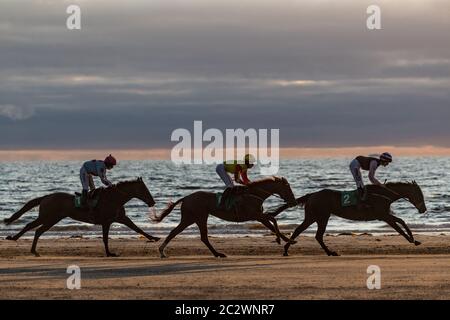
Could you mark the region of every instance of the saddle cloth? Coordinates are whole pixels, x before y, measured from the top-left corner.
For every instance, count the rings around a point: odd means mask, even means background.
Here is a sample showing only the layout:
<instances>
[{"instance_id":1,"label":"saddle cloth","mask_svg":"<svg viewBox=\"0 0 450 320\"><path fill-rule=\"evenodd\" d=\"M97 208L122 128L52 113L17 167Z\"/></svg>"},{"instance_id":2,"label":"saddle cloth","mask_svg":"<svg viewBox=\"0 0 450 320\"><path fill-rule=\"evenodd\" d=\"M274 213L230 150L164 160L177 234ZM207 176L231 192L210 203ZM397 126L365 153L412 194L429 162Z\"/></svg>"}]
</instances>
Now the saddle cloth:
<instances>
[{"instance_id":1,"label":"saddle cloth","mask_svg":"<svg viewBox=\"0 0 450 320\"><path fill-rule=\"evenodd\" d=\"M216 193L216 206L218 209L222 208L226 210L230 210L234 208L237 202L237 200L235 196L229 196L223 199L223 193Z\"/></svg>"},{"instance_id":2,"label":"saddle cloth","mask_svg":"<svg viewBox=\"0 0 450 320\"><path fill-rule=\"evenodd\" d=\"M88 206L93 209L97 207L102 189L103 188L99 188L94 190L89 193ZM75 208L82 208L81 196L82 196L79 192L75 192L74 202Z\"/></svg>"},{"instance_id":3,"label":"saddle cloth","mask_svg":"<svg viewBox=\"0 0 450 320\"><path fill-rule=\"evenodd\" d=\"M344 207L356 206L358 203L358 191L356 190L352 190L354 191L342 191L341 194L341 206Z\"/></svg>"}]
</instances>

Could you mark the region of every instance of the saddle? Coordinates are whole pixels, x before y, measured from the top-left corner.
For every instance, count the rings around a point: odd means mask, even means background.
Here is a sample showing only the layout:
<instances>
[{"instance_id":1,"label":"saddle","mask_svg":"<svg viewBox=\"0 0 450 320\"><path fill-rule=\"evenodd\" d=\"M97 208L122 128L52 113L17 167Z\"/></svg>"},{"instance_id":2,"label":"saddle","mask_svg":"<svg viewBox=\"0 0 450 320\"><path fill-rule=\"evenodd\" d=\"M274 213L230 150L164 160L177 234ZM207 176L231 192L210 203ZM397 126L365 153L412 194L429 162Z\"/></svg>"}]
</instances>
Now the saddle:
<instances>
[{"instance_id":1,"label":"saddle","mask_svg":"<svg viewBox=\"0 0 450 320\"><path fill-rule=\"evenodd\" d=\"M246 186L237 186L229 188L228 188L222 193L217 193L216 196L216 202L217 200L216 206L219 210L220 209L228 211L234 209L236 209L236 207L239 202L248 191L248 187Z\"/></svg>"},{"instance_id":2,"label":"saddle","mask_svg":"<svg viewBox=\"0 0 450 320\"><path fill-rule=\"evenodd\" d=\"M88 204L87 208L94 209L97 207L103 188L98 188L91 191L88 194L88 201L87 199ZM78 208L84 209L86 208L82 206L82 200L81 202L82 194L78 192L75 192L75 197L74 202L75 208Z\"/></svg>"}]
</instances>

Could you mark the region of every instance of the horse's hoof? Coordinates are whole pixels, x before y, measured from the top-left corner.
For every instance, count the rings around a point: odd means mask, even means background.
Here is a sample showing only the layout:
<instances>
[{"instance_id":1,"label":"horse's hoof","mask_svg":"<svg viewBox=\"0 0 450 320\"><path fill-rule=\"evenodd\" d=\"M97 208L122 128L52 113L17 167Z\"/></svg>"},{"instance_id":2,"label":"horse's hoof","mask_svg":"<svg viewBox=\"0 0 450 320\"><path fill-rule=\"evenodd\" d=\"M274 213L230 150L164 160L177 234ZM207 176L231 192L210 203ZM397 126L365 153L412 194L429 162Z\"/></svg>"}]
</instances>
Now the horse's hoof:
<instances>
[{"instance_id":1,"label":"horse's hoof","mask_svg":"<svg viewBox=\"0 0 450 320\"><path fill-rule=\"evenodd\" d=\"M109 253L108 252L107 257L119 257L119 255L114 253Z\"/></svg>"},{"instance_id":2,"label":"horse's hoof","mask_svg":"<svg viewBox=\"0 0 450 320\"><path fill-rule=\"evenodd\" d=\"M40 254L36 252L31 252L33 253L35 257L40 257Z\"/></svg>"},{"instance_id":3,"label":"horse's hoof","mask_svg":"<svg viewBox=\"0 0 450 320\"><path fill-rule=\"evenodd\" d=\"M157 242L162 239L157 237L153 237L149 239L148 238L148 242Z\"/></svg>"},{"instance_id":4,"label":"horse's hoof","mask_svg":"<svg viewBox=\"0 0 450 320\"><path fill-rule=\"evenodd\" d=\"M284 252L283 255L284 256L286 257L289 256L288 252Z\"/></svg>"},{"instance_id":5,"label":"horse's hoof","mask_svg":"<svg viewBox=\"0 0 450 320\"><path fill-rule=\"evenodd\" d=\"M15 241L14 240L12 236L7 236L6 239L7 240Z\"/></svg>"},{"instance_id":6,"label":"horse's hoof","mask_svg":"<svg viewBox=\"0 0 450 320\"><path fill-rule=\"evenodd\" d=\"M219 253L214 256L217 258L226 258L227 256L225 254Z\"/></svg>"},{"instance_id":7,"label":"horse's hoof","mask_svg":"<svg viewBox=\"0 0 450 320\"><path fill-rule=\"evenodd\" d=\"M414 244L417 246L421 245L421 242L417 241L414 241Z\"/></svg>"},{"instance_id":8,"label":"horse's hoof","mask_svg":"<svg viewBox=\"0 0 450 320\"><path fill-rule=\"evenodd\" d=\"M162 259L167 258L167 257L164 252L164 250L160 249L159 250L161 260Z\"/></svg>"},{"instance_id":9,"label":"horse's hoof","mask_svg":"<svg viewBox=\"0 0 450 320\"><path fill-rule=\"evenodd\" d=\"M333 251L332 251L328 253L328 256L339 256L339 254Z\"/></svg>"}]
</instances>

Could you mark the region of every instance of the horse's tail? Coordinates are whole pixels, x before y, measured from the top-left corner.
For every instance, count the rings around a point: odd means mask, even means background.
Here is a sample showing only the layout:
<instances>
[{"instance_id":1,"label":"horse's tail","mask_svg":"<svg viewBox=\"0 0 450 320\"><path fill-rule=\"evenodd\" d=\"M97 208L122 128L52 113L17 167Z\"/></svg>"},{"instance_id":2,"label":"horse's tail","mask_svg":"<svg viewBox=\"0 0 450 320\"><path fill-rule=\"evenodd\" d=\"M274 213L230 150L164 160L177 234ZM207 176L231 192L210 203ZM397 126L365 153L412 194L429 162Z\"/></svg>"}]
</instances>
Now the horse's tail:
<instances>
[{"instance_id":1,"label":"horse's tail","mask_svg":"<svg viewBox=\"0 0 450 320\"><path fill-rule=\"evenodd\" d=\"M298 205L301 205L299 206L304 207L306 203L309 199L312 194L308 194L304 196L296 199Z\"/></svg>"},{"instance_id":2,"label":"horse's tail","mask_svg":"<svg viewBox=\"0 0 450 320\"><path fill-rule=\"evenodd\" d=\"M158 216L159 215L151 215L150 218L152 221L158 223L162 221L165 217L169 215L176 206L184 200L184 198L182 198L177 201L173 203L169 203L168 207Z\"/></svg>"},{"instance_id":3,"label":"horse's tail","mask_svg":"<svg viewBox=\"0 0 450 320\"><path fill-rule=\"evenodd\" d=\"M21 217L24 214L34 208L40 205L40 204L44 197L40 197L32 200L25 204L22 209L15 213L9 218L4 219L4 223L8 225L10 224Z\"/></svg>"}]
</instances>

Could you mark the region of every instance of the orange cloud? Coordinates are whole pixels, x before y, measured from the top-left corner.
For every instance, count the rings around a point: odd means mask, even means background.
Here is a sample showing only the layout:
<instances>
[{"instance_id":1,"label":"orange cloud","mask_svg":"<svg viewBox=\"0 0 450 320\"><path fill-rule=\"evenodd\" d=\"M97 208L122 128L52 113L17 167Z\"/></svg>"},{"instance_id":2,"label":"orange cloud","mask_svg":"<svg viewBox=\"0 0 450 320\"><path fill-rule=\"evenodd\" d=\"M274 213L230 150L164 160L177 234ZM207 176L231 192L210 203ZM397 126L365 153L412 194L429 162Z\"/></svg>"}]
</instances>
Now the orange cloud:
<instances>
[{"instance_id":1,"label":"orange cloud","mask_svg":"<svg viewBox=\"0 0 450 320\"><path fill-rule=\"evenodd\" d=\"M50 160L55 161L76 160L101 159L111 153L121 160L166 160L170 159L170 149L141 149L126 150L122 149L120 150L0 150L0 161L41 161ZM450 156L450 148L446 148L433 146L409 147L383 146L373 146L371 147L347 147L325 148L280 148L280 156L287 159L311 157L349 157L359 155L365 155L384 152L391 152L395 156Z\"/></svg>"}]
</instances>

